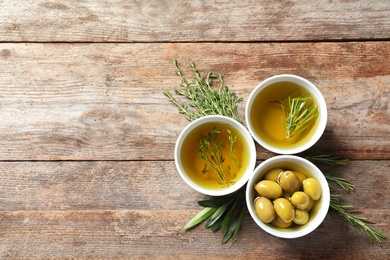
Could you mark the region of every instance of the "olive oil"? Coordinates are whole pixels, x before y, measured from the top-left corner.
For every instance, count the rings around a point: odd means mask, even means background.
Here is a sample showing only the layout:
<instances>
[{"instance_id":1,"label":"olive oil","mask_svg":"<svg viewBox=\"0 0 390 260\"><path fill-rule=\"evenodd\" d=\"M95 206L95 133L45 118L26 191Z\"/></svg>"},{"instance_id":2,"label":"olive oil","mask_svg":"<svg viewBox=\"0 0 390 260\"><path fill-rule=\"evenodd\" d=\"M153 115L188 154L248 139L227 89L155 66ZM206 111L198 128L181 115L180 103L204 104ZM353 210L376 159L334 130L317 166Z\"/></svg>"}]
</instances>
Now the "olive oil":
<instances>
[{"instance_id":1,"label":"olive oil","mask_svg":"<svg viewBox=\"0 0 390 260\"><path fill-rule=\"evenodd\" d=\"M191 180L205 188L219 190L227 187L227 185L222 184L216 173L212 169L208 169L208 172L202 173L205 167L206 160L202 159L199 153L200 144L198 139L201 135L205 136L216 127L217 128L222 129L218 136L219 140L225 145L224 149L221 149L221 155L225 159L222 165L224 169L227 169L228 165L234 165L235 163L229 156L228 148L231 144L228 140L228 128L232 134L237 136L237 142L234 143L234 152L235 158L240 162L236 166L232 175L226 174L227 182L230 184L237 182L243 175L249 162L249 149L248 144L243 140L245 140L241 133L231 126L223 123L210 122L199 126L192 131L185 139L183 142L182 150L180 155L180 159L184 169L188 174L188 175Z\"/></svg>"},{"instance_id":2,"label":"olive oil","mask_svg":"<svg viewBox=\"0 0 390 260\"><path fill-rule=\"evenodd\" d=\"M290 148L294 148L309 140L314 134L316 128L319 122L318 117L313 120L309 121L306 129L292 138L286 139L286 133L282 119L286 120L285 115L282 109L279 101L286 97L296 89L292 97L300 96L308 93L300 86L291 82L278 82L268 86L264 89L255 97L250 113L250 120L252 123L253 129L264 141L270 145L281 149ZM312 97L311 101L306 105L311 106L315 105L315 101Z\"/></svg>"}]
</instances>

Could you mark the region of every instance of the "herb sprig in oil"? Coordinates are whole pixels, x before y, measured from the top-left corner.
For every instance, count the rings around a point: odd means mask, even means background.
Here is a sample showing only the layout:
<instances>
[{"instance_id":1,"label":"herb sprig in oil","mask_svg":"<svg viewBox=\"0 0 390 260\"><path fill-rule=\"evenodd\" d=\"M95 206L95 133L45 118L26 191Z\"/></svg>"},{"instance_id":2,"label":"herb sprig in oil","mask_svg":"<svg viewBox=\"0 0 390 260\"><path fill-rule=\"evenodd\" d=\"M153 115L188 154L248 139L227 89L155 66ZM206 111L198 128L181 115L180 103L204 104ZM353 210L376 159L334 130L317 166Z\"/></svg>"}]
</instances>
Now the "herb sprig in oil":
<instances>
[{"instance_id":1,"label":"herb sprig in oil","mask_svg":"<svg viewBox=\"0 0 390 260\"><path fill-rule=\"evenodd\" d=\"M202 159L206 161L202 173L204 175L210 172L210 170L217 175L220 181L218 184L228 186L235 183L232 181L236 176L236 171L237 167L240 163L236 156L234 148L234 144L238 141L237 135L233 134L231 130L227 129L228 136L227 140L229 144L227 148L225 145L225 142L220 138L221 128L214 127L206 136L200 135L198 140L199 144L199 155ZM228 160L224 156L223 150L226 150L229 156Z\"/></svg>"},{"instance_id":2,"label":"herb sprig in oil","mask_svg":"<svg viewBox=\"0 0 390 260\"><path fill-rule=\"evenodd\" d=\"M202 116L215 114L224 115L240 121L237 114L237 103L243 99L238 97L234 92L230 92L224 83L220 74L220 91L211 90L211 79L213 75L210 71L205 79L202 78L192 62L190 65L195 73L194 82L188 83L179 69L176 60L174 60L175 69L176 74L180 77L181 85L184 90L175 89L175 93L186 97L191 100L188 106L178 102L168 91L162 92L168 97L170 101L178 107L179 113L184 114L186 119L192 121ZM229 195L212 198L208 200L198 201L198 204L204 208L185 225L183 229L188 230L198 225L207 220L206 227L213 231L222 230L223 236L221 243L223 244L232 239L236 238L240 229L245 213L245 186L237 192ZM343 204L340 200L340 195L336 194L334 188L330 183L331 193L330 208L345 221L359 230L363 230L367 235L372 243L374 241L381 245L381 239L388 238L382 233L374 229L367 224L375 224L366 218L355 215L350 205ZM281 108L285 111L290 111L289 107L295 107L299 109L293 109L292 123L300 118L305 118L297 124L291 123L290 134L285 134L290 138L298 132L292 133L297 130L303 131L306 123L318 114L317 109L312 107L309 111L302 110L301 106L306 107L307 97L294 102L292 102L292 98L282 99L286 104ZM347 164L347 160L331 155L312 155L305 158L317 164L323 163L335 166ZM349 192L353 190L353 185L346 180L329 173L325 173L327 180L341 187L344 191ZM226 106L223 111L220 106ZM274 102L282 104L279 100ZM303 106L301 102L305 102Z\"/></svg>"},{"instance_id":3,"label":"herb sprig in oil","mask_svg":"<svg viewBox=\"0 0 390 260\"><path fill-rule=\"evenodd\" d=\"M295 89L289 94L280 101L272 101L280 104L284 115L282 118L282 122L286 135L285 140L289 139L297 135L305 130L309 126L309 122L317 117L318 115L317 105L309 104L313 101L309 93L304 94L296 97L293 97L295 93L297 93L299 89Z\"/></svg>"}]
</instances>

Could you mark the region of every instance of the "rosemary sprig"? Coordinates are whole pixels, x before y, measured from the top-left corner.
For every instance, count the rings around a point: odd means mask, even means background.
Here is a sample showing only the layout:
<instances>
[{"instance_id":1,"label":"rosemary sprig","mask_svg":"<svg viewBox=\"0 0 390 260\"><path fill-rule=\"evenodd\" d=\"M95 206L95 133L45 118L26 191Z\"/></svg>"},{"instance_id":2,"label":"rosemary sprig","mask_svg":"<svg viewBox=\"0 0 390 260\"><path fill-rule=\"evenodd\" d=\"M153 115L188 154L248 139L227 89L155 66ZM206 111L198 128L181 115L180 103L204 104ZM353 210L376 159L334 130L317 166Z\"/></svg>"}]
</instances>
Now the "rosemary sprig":
<instances>
[{"instance_id":1,"label":"rosemary sprig","mask_svg":"<svg viewBox=\"0 0 390 260\"><path fill-rule=\"evenodd\" d=\"M342 203L339 199L340 195L334 193L336 189L332 186L331 182L336 184L344 190L344 191L349 192L353 191L354 187L352 184L345 179L338 177L333 174L322 172L328 181L328 184L331 189L330 209L333 211L345 221L354 227L359 230L363 230L366 234L372 243L375 240L379 244L381 244L381 239L386 239L386 237L383 233L368 226L368 224L376 224L366 218L355 215L352 209L352 205L346 205ZM332 155L325 155L310 155L305 158L315 163L322 163L334 166L339 165L344 165L349 161L338 156Z\"/></svg>"},{"instance_id":2,"label":"rosemary sprig","mask_svg":"<svg viewBox=\"0 0 390 260\"><path fill-rule=\"evenodd\" d=\"M299 90L297 89L290 93L287 97L283 98L280 102L276 101L273 101L281 104L281 107L285 117L282 117L282 122L284 129L286 133L286 140L293 137L297 135L303 131L307 128L310 121L318 116L317 105L309 106L308 104L311 100L311 96L307 93L303 95L296 97L291 96Z\"/></svg>"},{"instance_id":3,"label":"rosemary sprig","mask_svg":"<svg viewBox=\"0 0 390 260\"><path fill-rule=\"evenodd\" d=\"M322 172L327 180L337 184L340 188L341 187L344 191L349 192L354 190L354 186L350 182L343 178L337 177L329 173ZM333 185L328 182L329 187L333 190L337 190L333 187Z\"/></svg>"},{"instance_id":4,"label":"rosemary sprig","mask_svg":"<svg viewBox=\"0 0 390 260\"><path fill-rule=\"evenodd\" d=\"M347 159L343 159L338 156L337 156L330 154L315 154L311 155L305 157L314 163L322 163L334 166L339 165L345 165L348 161ZM345 191L348 192L353 191L354 187L353 186L350 182L343 178L332 175L334 174L324 172L323 173L327 180L338 185L340 187ZM328 182L329 185L331 189L335 190L335 189L332 184Z\"/></svg>"},{"instance_id":5,"label":"rosemary sprig","mask_svg":"<svg viewBox=\"0 0 390 260\"><path fill-rule=\"evenodd\" d=\"M238 141L238 137L234 134L227 128L229 146L230 147L226 148L224 142L220 139L219 135L221 132L220 128L215 127L210 131L209 131L207 136L200 135L198 140L199 144L199 156L206 162L202 171L203 175L209 172L209 168L217 175L220 180L219 184L224 185L229 185L235 183L228 179L234 179L236 175L236 166L241 162L235 157L234 144ZM222 150L226 149L229 155L230 160L226 160L224 156ZM230 178L226 177L226 173L228 174ZM227 167L223 166L228 163Z\"/></svg>"},{"instance_id":6,"label":"rosemary sprig","mask_svg":"<svg viewBox=\"0 0 390 260\"><path fill-rule=\"evenodd\" d=\"M194 77L193 81L189 83L180 70L177 62L174 58L173 62L176 74L180 77L181 83L181 89L175 88L174 91L178 96L183 96L189 100L188 104L181 103L170 93L167 91L163 91L163 94L167 96L170 102L174 104L178 107L179 113L184 114L186 119L192 121L203 116L210 115L225 115L239 121L237 111L237 103L243 100L242 98L237 96L234 92L230 92L228 88L224 82L221 74L218 74L219 86L218 90L212 86L214 75L211 71L207 73L207 75L204 79L196 68L195 64L191 62L190 65L194 73Z\"/></svg>"},{"instance_id":7,"label":"rosemary sprig","mask_svg":"<svg viewBox=\"0 0 390 260\"><path fill-rule=\"evenodd\" d=\"M376 224L373 222L368 220L367 218L354 215L352 209L352 205L346 205L342 204L339 198L339 195L331 194L330 203L330 208L337 214L345 221L357 229L364 231L372 243L375 240L377 244L381 244L381 239L385 239L387 238L384 234L377 230L370 227L366 224Z\"/></svg>"},{"instance_id":8,"label":"rosemary sprig","mask_svg":"<svg viewBox=\"0 0 390 260\"><path fill-rule=\"evenodd\" d=\"M218 92L212 89L212 80L213 76L212 71L208 73L205 79L202 78L192 62L190 65L195 74L193 83L188 83L183 76L177 64L177 60L174 60L175 72L180 78L181 82L181 86L184 90L175 89L175 93L189 99L190 103L187 105L180 103L167 91L162 92L168 97L170 101L178 107L179 113L184 114L186 119L192 121L202 116L216 114L228 116L239 121L237 113L237 103L243 100L233 92L230 92L224 83L220 74L219 75L220 87ZM213 231L222 230L223 235L222 244L237 237L239 231L245 214L245 186L238 191L238 192L228 195L207 200L198 201L198 204L204 208L185 225L183 229L187 230L194 227L207 220L206 227ZM382 233L372 228L367 224L375 224L366 218L354 215L350 205L344 205L339 198L340 195L334 194L334 188L331 192L330 208L345 221L359 230L363 230L367 235L372 243L375 240L379 245L382 239L388 238ZM308 101L306 96L299 102L283 107L284 111L288 111L290 106L294 107L293 112L299 116L291 117L295 120L304 120L297 124L301 127L291 127L289 138L293 137L292 132L298 130L303 131L302 127L317 114L316 108L312 108L315 112L302 110L301 106L306 107L306 102L303 106L301 101ZM334 166L346 164L349 161L333 155L312 155L305 158L315 163L324 163ZM329 173L324 174L328 180L337 184L344 190L348 192L353 190L353 185L346 180ZM288 102L292 102L292 98L288 97Z\"/></svg>"},{"instance_id":9,"label":"rosemary sprig","mask_svg":"<svg viewBox=\"0 0 390 260\"><path fill-rule=\"evenodd\" d=\"M339 156L338 156L331 154L314 154L310 155L305 157L305 158L313 162L318 162L323 163L334 166L337 165L343 165L347 164L348 160L349 159L343 159Z\"/></svg>"}]
</instances>

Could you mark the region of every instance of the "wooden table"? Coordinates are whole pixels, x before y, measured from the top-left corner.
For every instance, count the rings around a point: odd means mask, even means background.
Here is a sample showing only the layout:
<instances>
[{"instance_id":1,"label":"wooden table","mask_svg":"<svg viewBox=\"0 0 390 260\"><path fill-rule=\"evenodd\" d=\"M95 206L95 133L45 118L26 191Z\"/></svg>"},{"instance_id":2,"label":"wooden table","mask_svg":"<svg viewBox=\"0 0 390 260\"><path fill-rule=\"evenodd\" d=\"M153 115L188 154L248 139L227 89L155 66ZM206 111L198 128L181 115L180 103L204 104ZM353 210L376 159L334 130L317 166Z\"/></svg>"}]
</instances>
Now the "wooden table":
<instances>
[{"instance_id":1,"label":"wooden table","mask_svg":"<svg viewBox=\"0 0 390 260\"><path fill-rule=\"evenodd\" d=\"M172 59L176 58L187 76L191 78L188 62L194 61L202 74L210 70L223 74L227 85L245 100L239 105L239 115L243 120L245 103L250 93L259 82L272 75L286 73L303 76L317 85L327 101L329 114L327 130L313 149L322 153L335 153L350 160L348 165L327 169L352 182L356 191L342 196L343 202L354 205L359 214L378 223L373 227L390 235L390 98L390 1L382 0L248 1L172 1L162 0L138 1L2 0L0 7L0 259L169 259L234 259L275 258L282 259L313 258L386 259L390 254L390 243L385 239L380 246L371 243L363 232L358 231L330 212L321 226L311 234L299 239L285 240L271 236L261 231L247 213L238 239L221 246L221 232L213 233L201 226L186 233L180 229L201 209L196 202L207 197L194 191L183 182L175 168L173 152L177 136L188 123L161 92L179 86L179 78L175 75ZM258 162L275 155L257 146Z\"/></svg>"}]
</instances>

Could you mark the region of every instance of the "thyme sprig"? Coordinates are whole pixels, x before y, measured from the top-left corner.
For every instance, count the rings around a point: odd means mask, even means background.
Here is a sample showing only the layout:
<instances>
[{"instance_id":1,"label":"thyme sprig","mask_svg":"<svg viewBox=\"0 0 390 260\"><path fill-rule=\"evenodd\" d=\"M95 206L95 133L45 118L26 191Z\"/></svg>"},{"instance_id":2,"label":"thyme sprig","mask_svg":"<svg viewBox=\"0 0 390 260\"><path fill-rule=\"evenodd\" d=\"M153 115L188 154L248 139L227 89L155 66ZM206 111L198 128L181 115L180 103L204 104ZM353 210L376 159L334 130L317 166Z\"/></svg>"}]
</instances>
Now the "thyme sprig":
<instances>
[{"instance_id":1,"label":"thyme sprig","mask_svg":"<svg viewBox=\"0 0 390 260\"><path fill-rule=\"evenodd\" d=\"M206 78L202 78L192 62L190 65L195 74L193 83L188 83L178 67L176 59L174 60L175 72L180 77L182 90L175 89L175 93L191 100L188 106L180 103L167 91L162 92L168 97L170 101L178 107L180 113L185 115L185 118L191 121L203 116L216 114L228 116L240 121L237 114L237 105L242 99L233 92L229 91L219 74L220 87L218 92L212 89L212 81L213 75L211 71L207 74ZM246 211L245 192L244 194L245 186L233 194L220 197L211 198L207 200L198 201L198 204L204 208L187 223L183 229L188 230L198 225L207 220L205 228L209 228L214 232L218 230L222 230L223 236L221 243L223 244L237 237ZM340 195L336 194L333 185L331 191L330 209L352 226L359 230L363 230L366 234L371 242L376 241L379 245L382 239L388 238L383 233L368 226L375 223L366 218L355 215L351 205L345 205L339 200ZM316 164L323 163L334 166L346 164L348 160L342 159L337 155L309 155L305 158ZM331 173L324 173L327 180L341 187L344 191L349 192L353 190L353 185L343 178L338 177ZM299 107L306 106L306 102L304 105L291 104L298 110L297 114L303 114L306 121L311 120L315 113L303 110ZM302 129L302 123L301 127L293 129ZM284 108L286 112L289 109ZM291 131L289 137L292 137ZM225 105L225 109L221 108Z\"/></svg>"},{"instance_id":2,"label":"thyme sprig","mask_svg":"<svg viewBox=\"0 0 390 260\"><path fill-rule=\"evenodd\" d=\"M211 71L207 73L206 77L203 78L192 61L190 64L194 74L193 82L188 82L179 67L175 58L173 62L176 74L179 76L181 83L181 88L175 88L174 91L178 96L183 96L189 100L188 104L180 103L169 91L163 91L163 94L167 96L170 102L174 104L178 107L179 113L184 114L186 119L190 121L193 121L203 116L210 115L225 115L239 121L237 111L238 107L237 103L243 100L242 98L237 96L234 92L230 92L229 89L224 82L222 75L218 73L219 88L212 87L215 76Z\"/></svg>"},{"instance_id":3,"label":"thyme sprig","mask_svg":"<svg viewBox=\"0 0 390 260\"><path fill-rule=\"evenodd\" d=\"M198 140L199 144L199 155L202 159L206 161L202 173L204 175L208 173L210 169L217 175L220 181L219 184L228 186L234 183L234 181L229 181L229 179L234 179L236 176L236 168L240 163L236 156L234 148L234 144L238 141L237 135L233 134L230 129L227 129L228 136L227 139L229 146L225 148L225 143L220 139L221 128L214 127L206 136L200 135ZM229 156L229 160L223 156L223 150L227 151ZM228 165L224 167L226 163Z\"/></svg>"},{"instance_id":4,"label":"thyme sprig","mask_svg":"<svg viewBox=\"0 0 390 260\"><path fill-rule=\"evenodd\" d=\"M306 129L309 125L310 121L318 116L317 105L309 105L312 98L309 93L304 94L297 97L292 97L299 89L295 89L289 94L280 101L272 101L280 104L284 115L282 118L282 122L286 135L285 140L293 137L297 135Z\"/></svg>"}]
</instances>

